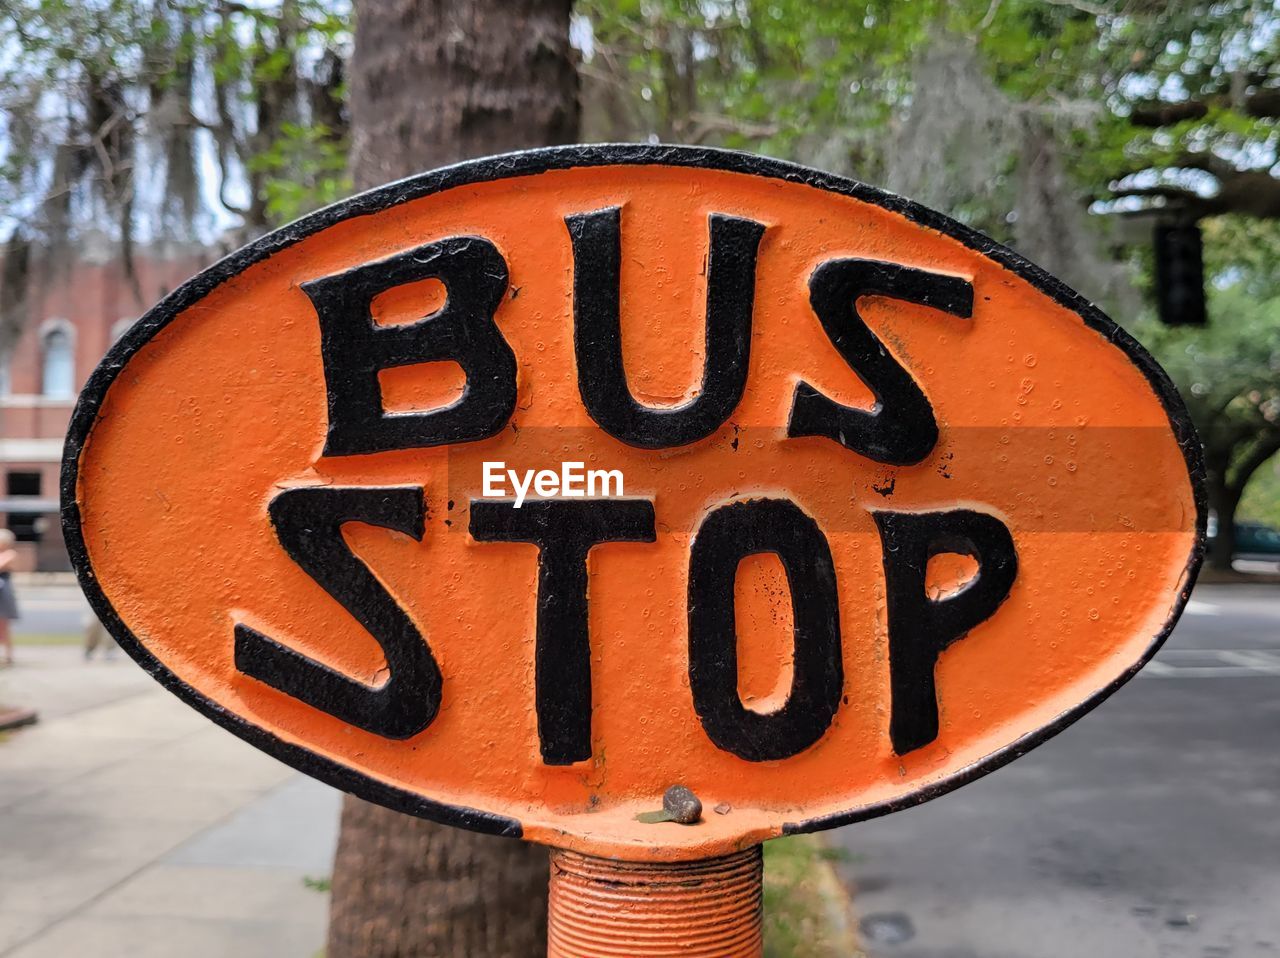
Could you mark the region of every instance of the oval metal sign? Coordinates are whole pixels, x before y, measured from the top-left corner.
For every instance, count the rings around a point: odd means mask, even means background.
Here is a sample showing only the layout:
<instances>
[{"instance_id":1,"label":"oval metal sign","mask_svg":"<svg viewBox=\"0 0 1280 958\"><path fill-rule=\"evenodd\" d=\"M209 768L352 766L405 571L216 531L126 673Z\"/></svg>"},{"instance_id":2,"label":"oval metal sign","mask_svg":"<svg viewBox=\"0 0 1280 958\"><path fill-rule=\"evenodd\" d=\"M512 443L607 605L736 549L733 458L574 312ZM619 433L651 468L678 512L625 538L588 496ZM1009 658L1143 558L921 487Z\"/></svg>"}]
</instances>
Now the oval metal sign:
<instances>
[{"instance_id":1,"label":"oval metal sign","mask_svg":"<svg viewBox=\"0 0 1280 958\"><path fill-rule=\"evenodd\" d=\"M1173 387L1146 352L1088 303L1003 247L911 202L847 180L743 154L662 147L556 148L466 163L369 192L264 238L199 275L145 316L112 350L84 390L66 444L64 534L85 591L122 646L164 685L220 724L287 763L375 802L444 822L622 858L703 857L777 835L857 821L927 800L1002 765L1068 725L1133 675L1167 636L1185 601L1201 557L1204 521L1197 442ZM656 821L665 789L684 784L704 806L695 825Z\"/></svg>"}]
</instances>

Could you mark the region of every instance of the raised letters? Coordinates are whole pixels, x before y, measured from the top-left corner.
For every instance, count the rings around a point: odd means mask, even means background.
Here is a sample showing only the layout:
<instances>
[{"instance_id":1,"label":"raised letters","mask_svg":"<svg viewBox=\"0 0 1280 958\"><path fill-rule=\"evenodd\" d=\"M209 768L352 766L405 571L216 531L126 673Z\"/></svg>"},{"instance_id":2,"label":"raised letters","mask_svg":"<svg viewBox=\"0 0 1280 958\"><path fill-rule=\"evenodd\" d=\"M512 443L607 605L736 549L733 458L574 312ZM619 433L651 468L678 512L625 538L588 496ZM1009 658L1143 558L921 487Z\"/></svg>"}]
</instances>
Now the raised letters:
<instances>
[{"instance_id":1,"label":"raised letters","mask_svg":"<svg viewBox=\"0 0 1280 958\"><path fill-rule=\"evenodd\" d=\"M301 287L314 304L319 320L328 404L326 455L346 455L474 441L500 432L514 411L516 400L516 364L514 354L492 319L509 281L506 264L494 245L484 238L463 236L442 240L331 276L305 282ZM426 412L388 413L384 411L378 373L385 368L441 361L456 361L467 378L461 397L448 406ZM376 296L394 287L429 279L440 279L447 291L445 307L420 321L381 327L372 318L371 305Z\"/></svg>"},{"instance_id":2,"label":"raised letters","mask_svg":"<svg viewBox=\"0 0 1280 958\"><path fill-rule=\"evenodd\" d=\"M365 453L484 439L500 430L515 410L516 358L492 319L507 285L507 265L492 243L479 237L455 237L302 285L319 314L329 411L326 455ZM689 674L695 709L708 736L719 747L751 762L785 759L813 746L827 731L842 700L844 682L837 582L828 542L814 520L788 499L757 499L720 506L706 516L691 543L688 592ZM403 611L341 540L342 522L362 520L422 537L423 515L420 489L304 489L286 490L271 503L272 522L290 555L366 626L386 651L391 678L378 690L352 681L242 624L235 627L236 661L241 671L371 732L402 738L426 728L439 708L441 677L429 649ZM757 252L766 227L751 220L716 213L708 217L706 356L699 395L677 408L640 405L628 389L620 340L621 208L613 207L565 217L573 251L573 319L579 393L588 413L605 432L632 446L655 450L690 444L715 432L739 404L747 384ZM469 532L479 541L526 541L539 546L535 694L540 750L545 764L566 765L590 758L592 704L586 561L591 547L609 541L655 541L654 503L622 498L569 502L610 476L622 474L587 470L580 461L524 475L486 461L483 474L485 495L502 495L509 479L515 500L472 500ZM939 718L934 669L939 653L996 610L1008 594L1018 567L1009 530L988 514L960 510L928 513L876 512L888 589L892 707L889 736L898 755L923 747L937 737ZM938 424L926 394L862 319L857 304L865 296L885 296L970 318L974 287L966 279L888 262L848 258L824 261L810 277L810 305L834 346L876 396L870 411L839 405L803 381L794 388L787 436L825 436L875 461L906 466L927 458L938 440ZM762 552L778 554L793 592L793 683L784 705L768 715L746 708L739 698L734 596L737 568L743 557ZM388 414L383 408L377 373L395 365L456 361L467 376L462 398L430 412ZM430 278L441 279L449 295L443 308L416 323L383 327L372 320L372 301L386 289ZM978 576L957 594L933 601L924 594L926 562L939 552L964 552L979 560Z\"/></svg>"},{"instance_id":3,"label":"raised letters","mask_svg":"<svg viewBox=\"0 0 1280 958\"><path fill-rule=\"evenodd\" d=\"M536 625L535 694L540 750L546 765L567 765L591 758L591 679L587 595L587 554L593 546L612 541L655 542L655 523L653 502L639 499L606 500L529 500L518 510L511 501L472 500L470 508L470 533L477 541L517 541L537 544L539 569Z\"/></svg>"},{"instance_id":4,"label":"raised letters","mask_svg":"<svg viewBox=\"0 0 1280 958\"><path fill-rule=\"evenodd\" d=\"M609 434L632 446L654 449L686 445L710 435L724 423L742 398L748 373L757 250L766 227L754 221L718 214L709 216L710 246L707 269L706 343L702 388L696 398L676 408L654 408L638 404L628 388L623 361L620 324L621 210L616 207L566 217L574 253L574 333L579 389L589 415Z\"/></svg>"},{"instance_id":5,"label":"raised letters","mask_svg":"<svg viewBox=\"0 0 1280 958\"><path fill-rule=\"evenodd\" d=\"M386 658L388 677L380 687L372 687L341 674L246 625L236 624L234 634L235 665L239 671L359 728L392 739L405 739L422 731L433 721L440 704L442 675L424 639L407 614L364 563L352 553L342 537L342 525L355 521L392 529L420 540L424 533L423 489L416 487L364 488L340 487L300 487L282 491L270 502L269 513L279 541L291 558L351 614L381 646Z\"/></svg>"},{"instance_id":6,"label":"raised letters","mask_svg":"<svg viewBox=\"0 0 1280 958\"><path fill-rule=\"evenodd\" d=\"M833 560L826 540L815 521L789 500L761 499L723 505L705 517L691 547L689 587L689 674L695 709L709 738L720 748L751 762L790 758L817 742L828 729L841 702L844 685L837 588ZM743 557L765 552L779 555L792 593L794 651L792 688L784 705L772 714L761 714L745 707L738 696L738 664L734 601L737 568Z\"/></svg>"},{"instance_id":7,"label":"raised letters","mask_svg":"<svg viewBox=\"0 0 1280 958\"><path fill-rule=\"evenodd\" d=\"M991 617L1008 596L1017 574L1017 555L1008 527L991 515L968 510L917 513L881 511L873 513L882 541L887 593L892 711L889 736L899 756L931 743L939 734L939 715L934 670L940 653L978 624ZM956 593L934 600L926 595L926 570L929 558L942 553L962 553L977 559L978 573Z\"/></svg>"},{"instance_id":8,"label":"raised letters","mask_svg":"<svg viewBox=\"0 0 1280 958\"><path fill-rule=\"evenodd\" d=\"M891 263L858 259L838 259L825 262L815 270L810 282L810 302L833 345L872 391L877 401L870 411L838 405L805 381L796 385L787 434L791 436L825 436L877 462L899 465L917 464L929 455L938 440L938 429L931 404L910 373L892 357L858 312L857 301L863 296L880 295L934 308L966 319L972 315L973 285L961 278Z\"/></svg>"}]
</instances>

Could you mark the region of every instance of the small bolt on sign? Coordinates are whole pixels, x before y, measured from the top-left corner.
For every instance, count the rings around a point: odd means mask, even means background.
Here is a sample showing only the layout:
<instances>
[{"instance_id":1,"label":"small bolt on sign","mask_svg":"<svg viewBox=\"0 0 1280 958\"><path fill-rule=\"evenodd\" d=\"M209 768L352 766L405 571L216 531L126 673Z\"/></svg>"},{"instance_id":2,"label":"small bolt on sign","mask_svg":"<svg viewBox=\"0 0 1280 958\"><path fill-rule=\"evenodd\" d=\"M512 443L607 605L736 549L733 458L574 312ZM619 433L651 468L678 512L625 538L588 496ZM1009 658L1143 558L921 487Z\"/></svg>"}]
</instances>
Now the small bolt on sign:
<instances>
[{"instance_id":1,"label":"small bolt on sign","mask_svg":"<svg viewBox=\"0 0 1280 958\"><path fill-rule=\"evenodd\" d=\"M470 162L377 189L303 219L229 256L164 299L119 341L88 382L72 420L64 462L63 523L76 570L95 610L127 651L163 685L221 725L292 766L374 802L429 819L640 866L727 857L775 836L839 826L921 803L994 770L1071 724L1135 674L1172 630L1202 557L1205 512L1198 442L1171 381L1135 341L1081 297L999 244L915 203L836 176L744 154L687 147L562 147Z\"/></svg>"}]
</instances>

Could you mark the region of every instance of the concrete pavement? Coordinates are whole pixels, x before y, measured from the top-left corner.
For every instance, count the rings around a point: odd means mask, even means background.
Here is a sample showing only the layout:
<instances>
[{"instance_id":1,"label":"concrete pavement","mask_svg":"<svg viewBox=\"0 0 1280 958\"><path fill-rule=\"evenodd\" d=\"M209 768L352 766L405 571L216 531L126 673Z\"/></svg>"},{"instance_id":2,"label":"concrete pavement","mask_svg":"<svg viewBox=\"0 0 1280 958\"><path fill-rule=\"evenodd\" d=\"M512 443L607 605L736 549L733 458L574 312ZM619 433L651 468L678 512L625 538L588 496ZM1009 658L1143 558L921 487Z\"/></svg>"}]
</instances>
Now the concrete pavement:
<instances>
[{"instance_id":1,"label":"concrete pavement","mask_svg":"<svg viewBox=\"0 0 1280 958\"><path fill-rule=\"evenodd\" d=\"M338 796L239 741L169 695L125 657L85 664L75 647L19 647L17 668L0 672L0 699L39 707L41 723L13 733L0 743L0 957L27 958L185 956L189 958L312 958L323 946L328 898L304 885L304 878L329 875L337 826Z\"/></svg>"}]
</instances>

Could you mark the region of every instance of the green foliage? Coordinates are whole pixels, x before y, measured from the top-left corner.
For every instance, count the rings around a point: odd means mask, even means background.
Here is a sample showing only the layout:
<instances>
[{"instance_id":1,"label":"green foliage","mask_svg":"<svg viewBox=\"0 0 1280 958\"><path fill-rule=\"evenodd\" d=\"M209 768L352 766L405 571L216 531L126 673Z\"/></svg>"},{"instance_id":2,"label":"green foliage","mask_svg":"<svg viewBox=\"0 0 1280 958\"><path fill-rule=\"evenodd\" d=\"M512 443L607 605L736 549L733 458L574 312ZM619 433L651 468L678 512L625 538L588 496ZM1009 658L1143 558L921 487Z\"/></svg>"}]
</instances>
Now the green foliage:
<instances>
[{"instance_id":1,"label":"green foliage","mask_svg":"<svg viewBox=\"0 0 1280 958\"><path fill-rule=\"evenodd\" d=\"M845 890L831 864L846 857L844 850L832 848L817 836L805 835L775 839L764 844L764 925L766 958L850 958L862 954L854 949L854 937Z\"/></svg>"},{"instance_id":2,"label":"green foliage","mask_svg":"<svg viewBox=\"0 0 1280 958\"><path fill-rule=\"evenodd\" d=\"M250 159L249 168L252 172L265 174L262 179L268 218L274 223L288 222L317 207L337 201L351 191L352 181L347 172L347 152L345 140L335 138L332 131L324 126L304 126L288 122L282 125L280 133L267 149Z\"/></svg>"},{"instance_id":3,"label":"green foliage","mask_svg":"<svg viewBox=\"0 0 1280 958\"><path fill-rule=\"evenodd\" d=\"M1224 216L1202 222L1206 275L1219 285L1234 291L1234 295L1260 303L1280 297L1280 222ZM1215 309L1215 315L1230 322L1231 313ZM1225 301L1222 306L1231 305Z\"/></svg>"},{"instance_id":4,"label":"green foliage","mask_svg":"<svg viewBox=\"0 0 1280 958\"><path fill-rule=\"evenodd\" d=\"M1240 281L1211 291L1210 304L1219 321L1204 327L1165 327L1152 322L1140 325L1138 331L1176 382L1201 431L1207 446L1214 446L1214 436L1231 434L1241 423L1280 426L1280 296L1261 298L1248 290L1246 281Z\"/></svg>"},{"instance_id":5,"label":"green foliage","mask_svg":"<svg viewBox=\"0 0 1280 958\"><path fill-rule=\"evenodd\" d=\"M1095 200L1108 210L1194 202L1239 170L1266 170L1280 147L1274 120L1251 112L1250 104L1280 93L1280 16L1273 0L1171 3L1128 0L912 0L577 0L583 42L584 132L586 139L687 142L755 150L845 174L912 195L1021 250L1121 316L1135 315L1132 266L1149 243L1149 227L1135 244L1116 218L1084 215ZM1204 114L1156 126L1133 119L1161 100L1202 105ZM1251 191L1236 190L1233 202L1248 207ZM1131 195L1117 207L1113 188Z\"/></svg>"},{"instance_id":6,"label":"green foliage","mask_svg":"<svg viewBox=\"0 0 1280 958\"><path fill-rule=\"evenodd\" d=\"M820 162L839 170L858 169L864 174L880 160L874 139L890 121L913 50L940 4L877 2L855 4L826 0L579 0L576 11L590 26L592 39L583 68L588 90L589 136L713 144ZM602 102L592 111L592 93Z\"/></svg>"},{"instance_id":7,"label":"green foliage","mask_svg":"<svg viewBox=\"0 0 1280 958\"><path fill-rule=\"evenodd\" d=\"M1280 469L1269 466L1260 470L1247 485L1240 503L1237 515L1240 520L1261 522L1275 528L1280 528Z\"/></svg>"},{"instance_id":8,"label":"green foliage","mask_svg":"<svg viewBox=\"0 0 1280 958\"><path fill-rule=\"evenodd\" d=\"M905 118L935 91L919 84L921 58L941 36L952 37L976 50L991 81L1008 100L1010 112L1047 125L1061 150L1070 181L1084 195L1105 195L1108 183L1143 170L1151 181L1184 183L1198 172L1181 166L1190 153L1275 161L1275 121L1245 111L1242 92L1276 89L1277 17L1274 0L1195 0L1185 3L992 0L577 0L578 23L589 36L583 61L589 138L696 142L758 150L885 183ZM342 131L327 117L328 136L285 131L281 123L309 124L270 100L302 90L316 50L346 54L352 24L349 0L283 0L219 5L183 0L0 0L0 25L24 54L0 79L19 81L14 89L70 89L78 75L107 76L152 94L187 87L198 72L212 79L225 109L203 111L202 122L219 131L219 156L238 152L237 162L259 173L256 198L272 224L331 198L346 187L335 172ZM988 231L1002 235L1014 200L994 189L995 206L952 192L944 205ZM1177 101L1204 99L1205 115L1157 128L1135 128L1132 112L1158 96ZM986 161L994 187L1010 173L1012 143L992 143ZM268 129L258 130L235 104L264 104ZM327 93L340 104L345 93L339 76ZM947 162L976 162L958 154Z\"/></svg>"},{"instance_id":9,"label":"green foliage","mask_svg":"<svg viewBox=\"0 0 1280 958\"><path fill-rule=\"evenodd\" d=\"M15 646L68 646L79 645L84 642L84 635L75 633L18 632L14 632L13 639Z\"/></svg>"},{"instance_id":10,"label":"green foliage","mask_svg":"<svg viewBox=\"0 0 1280 958\"><path fill-rule=\"evenodd\" d=\"M326 876L316 877L307 875L303 879L303 885L310 890L325 894L330 893L332 886L332 880L330 876Z\"/></svg>"}]
</instances>

